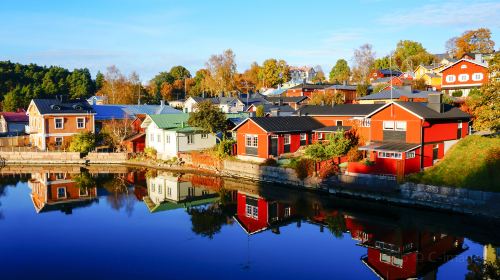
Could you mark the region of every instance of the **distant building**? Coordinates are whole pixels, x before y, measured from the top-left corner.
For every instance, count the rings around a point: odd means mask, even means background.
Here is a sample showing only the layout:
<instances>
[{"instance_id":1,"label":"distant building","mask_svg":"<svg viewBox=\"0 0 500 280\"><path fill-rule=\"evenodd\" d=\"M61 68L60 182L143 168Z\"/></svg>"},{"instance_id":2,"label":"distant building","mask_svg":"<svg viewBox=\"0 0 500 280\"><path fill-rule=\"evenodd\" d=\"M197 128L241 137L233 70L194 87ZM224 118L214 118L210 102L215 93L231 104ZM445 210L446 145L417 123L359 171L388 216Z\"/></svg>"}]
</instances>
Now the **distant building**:
<instances>
[{"instance_id":1,"label":"distant building","mask_svg":"<svg viewBox=\"0 0 500 280\"><path fill-rule=\"evenodd\" d=\"M313 67L304 66L300 67L291 66L289 70L290 76L290 82L293 83L312 83L317 73L316 72Z\"/></svg>"},{"instance_id":2,"label":"distant building","mask_svg":"<svg viewBox=\"0 0 500 280\"><path fill-rule=\"evenodd\" d=\"M74 134L85 132L95 132L95 125L94 120L95 112L93 108L84 100L45 99L33 99L28 107L27 114L29 117L29 122L28 131L30 135L30 143L35 147L41 150L51 150L64 148L68 146Z\"/></svg>"},{"instance_id":3,"label":"distant building","mask_svg":"<svg viewBox=\"0 0 500 280\"><path fill-rule=\"evenodd\" d=\"M307 96L305 97L311 98L313 94L313 92L319 90L323 90L333 85L329 84L297 84L299 85L290 88L286 91L285 95L288 97Z\"/></svg>"},{"instance_id":4,"label":"distant building","mask_svg":"<svg viewBox=\"0 0 500 280\"><path fill-rule=\"evenodd\" d=\"M426 91L412 90L410 86L399 87L393 86L391 92L391 88L390 86L377 93L370 94L357 99L358 103L363 104L378 104L389 103L389 102L402 99L407 101L422 102L426 102L429 94L438 93L434 91Z\"/></svg>"},{"instance_id":5,"label":"distant building","mask_svg":"<svg viewBox=\"0 0 500 280\"><path fill-rule=\"evenodd\" d=\"M460 91L464 94L462 95L467 97L472 88L473 89L481 87L484 84L488 82L488 64L485 63L481 55L476 54L474 60L463 58L447 66L440 71L442 75L442 84L441 88L443 92L451 95L453 92Z\"/></svg>"},{"instance_id":6,"label":"distant building","mask_svg":"<svg viewBox=\"0 0 500 280\"><path fill-rule=\"evenodd\" d=\"M196 97L190 97L183 103L183 112L186 113L195 112L198 104L205 101L209 101L214 105L220 108L221 111L225 113L232 113L243 112L245 108L245 102L236 97L214 97L210 98Z\"/></svg>"},{"instance_id":7,"label":"distant building","mask_svg":"<svg viewBox=\"0 0 500 280\"><path fill-rule=\"evenodd\" d=\"M87 102L91 105L102 105L107 103L107 97L105 96L97 96L95 95L87 99Z\"/></svg>"},{"instance_id":8,"label":"distant building","mask_svg":"<svg viewBox=\"0 0 500 280\"><path fill-rule=\"evenodd\" d=\"M369 76L369 80L372 81L378 79L388 77L399 76L403 73L401 71L388 69L377 69L370 72Z\"/></svg>"}]
</instances>

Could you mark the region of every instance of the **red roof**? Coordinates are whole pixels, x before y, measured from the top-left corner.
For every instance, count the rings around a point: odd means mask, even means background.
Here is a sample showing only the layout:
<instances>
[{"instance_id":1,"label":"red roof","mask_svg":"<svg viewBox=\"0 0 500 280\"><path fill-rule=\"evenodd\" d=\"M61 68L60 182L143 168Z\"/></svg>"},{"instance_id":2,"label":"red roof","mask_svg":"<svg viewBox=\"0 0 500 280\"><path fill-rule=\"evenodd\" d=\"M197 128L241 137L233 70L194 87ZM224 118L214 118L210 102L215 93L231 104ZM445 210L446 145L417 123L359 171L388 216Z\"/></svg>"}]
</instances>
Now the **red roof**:
<instances>
[{"instance_id":1,"label":"red roof","mask_svg":"<svg viewBox=\"0 0 500 280\"><path fill-rule=\"evenodd\" d=\"M7 122L27 122L29 121L29 117L27 116L25 112L0 112L0 115L4 115L3 116Z\"/></svg>"}]
</instances>

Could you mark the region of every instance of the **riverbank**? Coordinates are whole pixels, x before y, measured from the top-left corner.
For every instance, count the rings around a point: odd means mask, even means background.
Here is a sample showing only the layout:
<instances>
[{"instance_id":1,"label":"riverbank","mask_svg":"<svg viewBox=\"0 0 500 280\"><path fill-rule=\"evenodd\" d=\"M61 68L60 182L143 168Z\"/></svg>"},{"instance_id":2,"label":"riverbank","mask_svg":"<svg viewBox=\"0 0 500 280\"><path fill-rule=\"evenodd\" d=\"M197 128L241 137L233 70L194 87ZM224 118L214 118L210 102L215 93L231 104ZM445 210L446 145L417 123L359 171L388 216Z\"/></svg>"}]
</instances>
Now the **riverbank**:
<instances>
[{"instance_id":1,"label":"riverbank","mask_svg":"<svg viewBox=\"0 0 500 280\"><path fill-rule=\"evenodd\" d=\"M316 177L298 178L295 169L272 166L266 166L255 163L229 159L221 160L216 164L206 165L199 162L158 162L152 160L136 159L118 160L106 161L106 156L101 156L99 161L76 161L75 165L90 167L97 170L101 169L105 170L113 166L122 166L134 168L148 168L176 172L199 173L255 183L265 185L273 184L295 189L357 199L373 201L408 207L423 208L500 219L500 193L494 193L458 188L436 186L412 183L398 184L394 181L375 178L367 178L341 175L332 177L326 180L322 180ZM16 165L45 166L47 159L37 161L32 161L22 163L8 162L9 166ZM64 158L52 162L51 166L58 165L67 165L71 164Z\"/></svg>"}]
</instances>

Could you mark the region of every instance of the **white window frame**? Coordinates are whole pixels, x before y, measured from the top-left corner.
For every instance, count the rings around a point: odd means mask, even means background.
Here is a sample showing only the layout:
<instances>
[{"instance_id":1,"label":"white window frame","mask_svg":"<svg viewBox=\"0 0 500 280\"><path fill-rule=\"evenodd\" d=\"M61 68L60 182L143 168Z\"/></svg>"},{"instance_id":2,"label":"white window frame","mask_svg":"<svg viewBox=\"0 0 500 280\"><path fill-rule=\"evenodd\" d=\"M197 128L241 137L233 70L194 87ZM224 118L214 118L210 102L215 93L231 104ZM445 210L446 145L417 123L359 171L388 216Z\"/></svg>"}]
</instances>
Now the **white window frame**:
<instances>
[{"instance_id":1,"label":"white window frame","mask_svg":"<svg viewBox=\"0 0 500 280\"><path fill-rule=\"evenodd\" d=\"M370 127L371 125L371 119L369 118L363 118L361 126L364 127Z\"/></svg>"},{"instance_id":2,"label":"white window frame","mask_svg":"<svg viewBox=\"0 0 500 280\"><path fill-rule=\"evenodd\" d=\"M89 189L85 187L81 187L80 189L79 187L79 195L80 197L84 197L89 195L88 190Z\"/></svg>"},{"instance_id":3,"label":"white window frame","mask_svg":"<svg viewBox=\"0 0 500 280\"><path fill-rule=\"evenodd\" d=\"M157 134L157 142L160 143L161 143L161 139L162 141L161 137L162 138L161 135L162 134Z\"/></svg>"},{"instance_id":4,"label":"white window frame","mask_svg":"<svg viewBox=\"0 0 500 280\"><path fill-rule=\"evenodd\" d=\"M395 125L394 121L383 121L383 130L393 130L395 129Z\"/></svg>"},{"instance_id":5,"label":"white window frame","mask_svg":"<svg viewBox=\"0 0 500 280\"><path fill-rule=\"evenodd\" d=\"M405 155L406 159L411 159L416 157L416 152L414 151L407 151Z\"/></svg>"},{"instance_id":6,"label":"white window frame","mask_svg":"<svg viewBox=\"0 0 500 280\"><path fill-rule=\"evenodd\" d=\"M291 135L289 134L284 134L284 145L290 145L291 143Z\"/></svg>"},{"instance_id":7,"label":"white window frame","mask_svg":"<svg viewBox=\"0 0 500 280\"><path fill-rule=\"evenodd\" d=\"M250 218L257 219L258 219L258 206L254 206L252 205L246 204L245 211L245 216Z\"/></svg>"},{"instance_id":8,"label":"white window frame","mask_svg":"<svg viewBox=\"0 0 500 280\"><path fill-rule=\"evenodd\" d=\"M165 143L169 144L170 142L170 135L166 135L165 138Z\"/></svg>"},{"instance_id":9,"label":"white window frame","mask_svg":"<svg viewBox=\"0 0 500 280\"><path fill-rule=\"evenodd\" d=\"M158 188L158 194L162 194L162 188L160 185Z\"/></svg>"},{"instance_id":10,"label":"white window frame","mask_svg":"<svg viewBox=\"0 0 500 280\"><path fill-rule=\"evenodd\" d=\"M335 126L343 126L343 121L341 120L336 120L335 124L337 125ZM340 122L340 125L337 124Z\"/></svg>"},{"instance_id":11,"label":"white window frame","mask_svg":"<svg viewBox=\"0 0 500 280\"><path fill-rule=\"evenodd\" d=\"M85 129L86 125L85 117L77 117L76 119L77 129ZM80 123L79 121L81 120L83 125L81 126L83 127L80 127Z\"/></svg>"},{"instance_id":12,"label":"white window frame","mask_svg":"<svg viewBox=\"0 0 500 280\"><path fill-rule=\"evenodd\" d=\"M306 141L307 139L307 134L305 133L301 133L300 136L300 141Z\"/></svg>"},{"instance_id":13,"label":"white window frame","mask_svg":"<svg viewBox=\"0 0 500 280\"><path fill-rule=\"evenodd\" d=\"M469 79L469 74L459 74L458 79L461 82L467 82Z\"/></svg>"},{"instance_id":14,"label":"white window frame","mask_svg":"<svg viewBox=\"0 0 500 280\"><path fill-rule=\"evenodd\" d=\"M173 188L169 187L167 189L167 194L170 198L172 194L172 189Z\"/></svg>"},{"instance_id":15,"label":"white window frame","mask_svg":"<svg viewBox=\"0 0 500 280\"><path fill-rule=\"evenodd\" d=\"M54 125L55 129L64 129L64 118L54 118ZM59 119L61 122L61 127L58 127L57 122Z\"/></svg>"},{"instance_id":16,"label":"white window frame","mask_svg":"<svg viewBox=\"0 0 500 280\"><path fill-rule=\"evenodd\" d=\"M318 134L318 140L323 140L324 138L324 133L320 132Z\"/></svg>"},{"instance_id":17,"label":"white window frame","mask_svg":"<svg viewBox=\"0 0 500 280\"><path fill-rule=\"evenodd\" d=\"M155 183L151 183L151 191L152 193L155 192Z\"/></svg>"},{"instance_id":18,"label":"white window frame","mask_svg":"<svg viewBox=\"0 0 500 280\"><path fill-rule=\"evenodd\" d=\"M258 146L258 137L257 135L247 134L245 136L245 145L246 147L250 147L257 148Z\"/></svg>"},{"instance_id":19,"label":"white window frame","mask_svg":"<svg viewBox=\"0 0 500 280\"><path fill-rule=\"evenodd\" d=\"M201 139L207 139L208 138L208 134L206 133L202 133L201 135Z\"/></svg>"},{"instance_id":20,"label":"white window frame","mask_svg":"<svg viewBox=\"0 0 500 280\"><path fill-rule=\"evenodd\" d=\"M60 199L67 198L67 194L66 187L58 187L57 190L57 198ZM60 189L64 190L64 196L60 196L59 190L62 190Z\"/></svg>"},{"instance_id":21,"label":"white window frame","mask_svg":"<svg viewBox=\"0 0 500 280\"><path fill-rule=\"evenodd\" d=\"M484 74L482 73L473 73L472 76L472 81L479 81L483 80L484 76ZM478 78L475 77L478 76Z\"/></svg>"},{"instance_id":22,"label":"white window frame","mask_svg":"<svg viewBox=\"0 0 500 280\"><path fill-rule=\"evenodd\" d=\"M150 142L152 142L153 144L154 140L154 133L151 133L150 136Z\"/></svg>"},{"instance_id":23,"label":"white window frame","mask_svg":"<svg viewBox=\"0 0 500 280\"><path fill-rule=\"evenodd\" d=\"M60 147L63 146L64 140L64 138L62 137L55 137L55 145L56 147ZM58 139L60 139L60 145L56 144L58 143Z\"/></svg>"},{"instance_id":24,"label":"white window frame","mask_svg":"<svg viewBox=\"0 0 500 280\"><path fill-rule=\"evenodd\" d=\"M398 152L389 152L379 151L378 154L378 158L382 158L397 159L402 159L402 153Z\"/></svg>"},{"instance_id":25,"label":"white window frame","mask_svg":"<svg viewBox=\"0 0 500 280\"><path fill-rule=\"evenodd\" d=\"M455 82L456 80L456 76L454 75L447 75L446 78L446 82L451 83Z\"/></svg>"},{"instance_id":26,"label":"white window frame","mask_svg":"<svg viewBox=\"0 0 500 280\"><path fill-rule=\"evenodd\" d=\"M194 134L187 134L187 144L190 145L194 144Z\"/></svg>"},{"instance_id":27,"label":"white window frame","mask_svg":"<svg viewBox=\"0 0 500 280\"><path fill-rule=\"evenodd\" d=\"M396 131L406 131L407 127L407 122L405 121L396 121L394 127Z\"/></svg>"}]
</instances>

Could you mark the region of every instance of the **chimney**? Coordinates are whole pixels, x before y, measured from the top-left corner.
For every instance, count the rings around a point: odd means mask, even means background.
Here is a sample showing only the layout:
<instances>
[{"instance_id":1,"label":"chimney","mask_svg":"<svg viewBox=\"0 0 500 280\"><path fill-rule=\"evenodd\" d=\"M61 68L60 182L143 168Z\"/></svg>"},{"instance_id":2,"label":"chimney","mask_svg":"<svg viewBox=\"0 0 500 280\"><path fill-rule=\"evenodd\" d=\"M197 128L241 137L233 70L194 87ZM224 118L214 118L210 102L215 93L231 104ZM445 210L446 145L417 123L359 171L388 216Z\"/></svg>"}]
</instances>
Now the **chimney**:
<instances>
[{"instance_id":1,"label":"chimney","mask_svg":"<svg viewBox=\"0 0 500 280\"><path fill-rule=\"evenodd\" d=\"M427 106L431 109L439 113L443 113L444 109L443 103L442 100L442 94L440 93L431 93L433 94L428 94L428 102Z\"/></svg>"},{"instance_id":2,"label":"chimney","mask_svg":"<svg viewBox=\"0 0 500 280\"><path fill-rule=\"evenodd\" d=\"M162 98L162 100L160 100L160 106L162 109L165 105L165 102Z\"/></svg>"},{"instance_id":3,"label":"chimney","mask_svg":"<svg viewBox=\"0 0 500 280\"><path fill-rule=\"evenodd\" d=\"M475 61L479 63L483 63L483 61L482 54L480 53L476 53L475 56Z\"/></svg>"}]
</instances>

